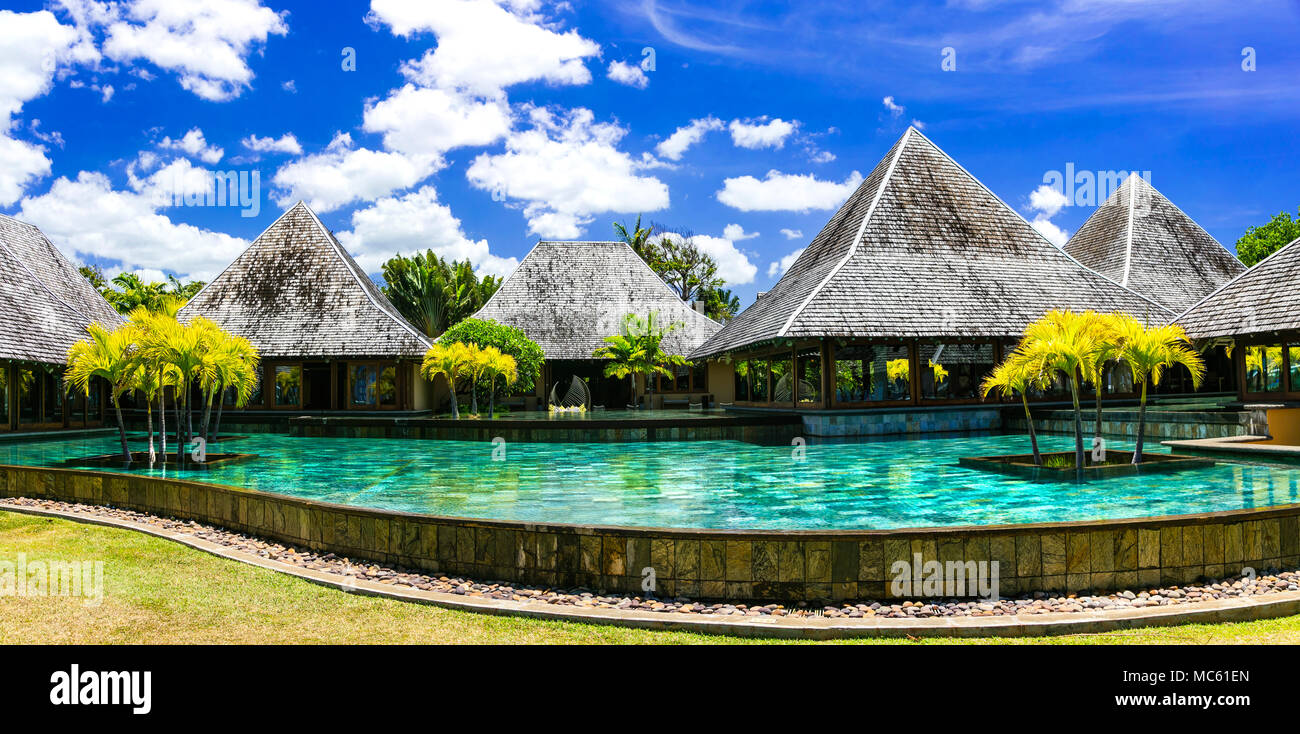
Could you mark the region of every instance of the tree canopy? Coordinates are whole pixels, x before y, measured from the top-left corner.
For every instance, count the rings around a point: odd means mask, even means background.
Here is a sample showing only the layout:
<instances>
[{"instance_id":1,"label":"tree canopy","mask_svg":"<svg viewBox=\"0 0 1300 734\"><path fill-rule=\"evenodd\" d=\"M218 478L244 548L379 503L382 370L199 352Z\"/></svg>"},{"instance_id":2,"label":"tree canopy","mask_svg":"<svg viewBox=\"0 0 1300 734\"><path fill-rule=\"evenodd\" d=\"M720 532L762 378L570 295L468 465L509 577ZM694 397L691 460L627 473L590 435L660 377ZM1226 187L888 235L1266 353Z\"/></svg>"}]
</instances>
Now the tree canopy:
<instances>
[{"instance_id":1,"label":"tree canopy","mask_svg":"<svg viewBox=\"0 0 1300 734\"><path fill-rule=\"evenodd\" d=\"M1300 237L1300 217L1293 219L1287 212L1280 212L1266 224L1259 226L1250 226L1236 243L1237 256L1244 265L1250 268L1282 247Z\"/></svg>"},{"instance_id":2,"label":"tree canopy","mask_svg":"<svg viewBox=\"0 0 1300 734\"><path fill-rule=\"evenodd\" d=\"M739 299L733 296L729 290L722 290L727 281L717 275L718 266L715 260L695 244L693 234L685 230L675 230L653 223L648 227L642 227L640 215L632 227L616 222L612 225L620 240L628 244L679 297L688 302L699 300L705 301L705 314L716 320L733 318L740 309Z\"/></svg>"},{"instance_id":3,"label":"tree canopy","mask_svg":"<svg viewBox=\"0 0 1300 734\"><path fill-rule=\"evenodd\" d=\"M441 335L438 343L450 345L455 343L472 344L484 349L493 347L514 359L517 379L513 386L520 392L529 393L535 388L535 380L540 373L544 359L544 354L540 346L528 338L521 329L491 320L469 318L461 321Z\"/></svg>"},{"instance_id":4,"label":"tree canopy","mask_svg":"<svg viewBox=\"0 0 1300 734\"><path fill-rule=\"evenodd\" d=\"M431 338L437 338L449 327L463 320L481 308L502 283L499 277L488 275L480 279L476 274L470 261L446 261L432 250L409 257L399 255L382 264L382 272L385 282L381 289L401 314Z\"/></svg>"},{"instance_id":5,"label":"tree canopy","mask_svg":"<svg viewBox=\"0 0 1300 734\"><path fill-rule=\"evenodd\" d=\"M206 284L202 281L182 281L174 275L168 275L166 282L145 282L137 273L122 273L108 280L99 266L81 266L79 271L92 285L119 313L128 314L140 307L152 312L163 310L166 301L178 299L184 301L190 299Z\"/></svg>"}]
</instances>

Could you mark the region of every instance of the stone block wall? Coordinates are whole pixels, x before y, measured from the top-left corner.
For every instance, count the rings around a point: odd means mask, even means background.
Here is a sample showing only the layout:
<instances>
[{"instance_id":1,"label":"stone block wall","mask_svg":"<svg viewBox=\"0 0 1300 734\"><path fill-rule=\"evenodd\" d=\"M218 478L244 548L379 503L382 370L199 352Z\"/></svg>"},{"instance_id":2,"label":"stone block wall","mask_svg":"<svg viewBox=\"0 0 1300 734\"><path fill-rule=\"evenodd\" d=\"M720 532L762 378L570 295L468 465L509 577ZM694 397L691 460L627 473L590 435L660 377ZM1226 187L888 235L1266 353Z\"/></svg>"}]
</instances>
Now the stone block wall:
<instances>
[{"instance_id":1,"label":"stone block wall","mask_svg":"<svg viewBox=\"0 0 1300 734\"><path fill-rule=\"evenodd\" d=\"M784 602L888 598L893 564L920 554L923 561L998 561L1002 596L1034 591L1075 592L1177 584L1241 573L1242 568L1295 568L1300 562L1300 505L1189 516L1099 522L878 531L746 531L672 530L481 521L388 512L316 502L282 495L195 482L80 470L0 466L0 494L106 505L208 523L317 551L478 579L640 593L643 569L654 568L659 596Z\"/></svg>"}]
</instances>

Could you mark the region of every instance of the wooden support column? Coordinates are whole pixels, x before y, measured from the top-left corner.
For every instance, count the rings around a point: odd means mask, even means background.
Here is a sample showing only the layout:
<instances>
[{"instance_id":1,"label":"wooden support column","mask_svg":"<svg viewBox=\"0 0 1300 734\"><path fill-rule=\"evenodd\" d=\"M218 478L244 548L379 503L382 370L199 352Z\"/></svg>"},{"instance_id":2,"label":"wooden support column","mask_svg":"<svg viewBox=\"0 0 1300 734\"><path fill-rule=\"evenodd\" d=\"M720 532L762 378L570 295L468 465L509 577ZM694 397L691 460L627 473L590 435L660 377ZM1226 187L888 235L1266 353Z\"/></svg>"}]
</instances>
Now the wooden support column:
<instances>
[{"instance_id":1,"label":"wooden support column","mask_svg":"<svg viewBox=\"0 0 1300 734\"><path fill-rule=\"evenodd\" d=\"M330 371L329 386L329 402L330 410L335 411L339 410L338 399L339 390L338 371L338 360L331 359L329 362Z\"/></svg>"}]
</instances>

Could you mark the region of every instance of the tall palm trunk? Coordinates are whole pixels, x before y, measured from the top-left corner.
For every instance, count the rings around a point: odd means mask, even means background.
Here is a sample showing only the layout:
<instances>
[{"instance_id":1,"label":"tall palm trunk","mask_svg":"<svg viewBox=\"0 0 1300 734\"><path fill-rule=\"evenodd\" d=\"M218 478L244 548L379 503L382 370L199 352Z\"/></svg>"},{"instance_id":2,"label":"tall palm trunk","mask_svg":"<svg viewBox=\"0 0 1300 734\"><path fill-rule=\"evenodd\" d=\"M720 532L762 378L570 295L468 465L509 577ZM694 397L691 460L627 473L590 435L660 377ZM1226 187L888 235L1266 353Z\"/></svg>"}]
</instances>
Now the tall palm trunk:
<instances>
[{"instance_id":1,"label":"tall palm trunk","mask_svg":"<svg viewBox=\"0 0 1300 734\"><path fill-rule=\"evenodd\" d=\"M455 391L454 382L449 379L448 381L451 404L452 419L459 420L458 399Z\"/></svg>"},{"instance_id":2,"label":"tall palm trunk","mask_svg":"<svg viewBox=\"0 0 1300 734\"><path fill-rule=\"evenodd\" d=\"M1022 391L1021 395L1026 417L1029 435L1031 442L1034 465L1038 466L1042 466L1042 461L1035 430L1034 423L1026 395Z\"/></svg>"},{"instance_id":3,"label":"tall palm trunk","mask_svg":"<svg viewBox=\"0 0 1300 734\"><path fill-rule=\"evenodd\" d=\"M161 455L165 464L167 453L167 438L165 400L165 387L162 383L161 374L160 372L159 399L160 427L159 432L161 443Z\"/></svg>"},{"instance_id":4,"label":"tall palm trunk","mask_svg":"<svg viewBox=\"0 0 1300 734\"><path fill-rule=\"evenodd\" d=\"M1076 468L1082 470L1084 466L1084 453L1082 433L1082 422L1079 395L1079 379L1078 372L1074 371L1070 376L1070 381L1074 415L1074 420Z\"/></svg>"},{"instance_id":5,"label":"tall palm trunk","mask_svg":"<svg viewBox=\"0 0 1300 734\"><path fill-rule=\"evenodd\" d=\"M155 463L156 457L153 428L152 407L152 402L146 399L147 430L148 440L148 450L149 462L151 466Z\"/></svg>"},{"instance_id":6,"label":"tall palm trunk","mask_svg":"<svg viewBox=\"0 0 1300 734\"><path fill-rule=\"evenodd\" d=\"M174 416L176 422L177 462L184 462L184 447L185 443L184 436L184 424L181 418L181 401L178 387L178 389L173 398Z\"/></svg>"},{"instance_id":7,"label":"tall palm trunk","mask_svg":"<svg viewBox=\"0 0 1300 734\"><path fill-rule=\"evenodd\" d=\"M218 402L217 407L217 411L215 420L215 424L213 428L213 439L220 441L220 429L224 404L224 390L223 392L223 399Z\"/></svg>"},{"instance_id":8,"label":"tall palm trunk","mask_svg":"<svg viewBox=\"0 0 1300 734\"><path fill-rule=\"evenodd\" d=\"M1136 443L1135 449L1132 460L1132 464L1138 464L1142 463L1142 456L1144 441L1146 404L1147 400L1147 380L1144 379L1142 385Z\"/></svg>"},{"instance_id":9,"label":"tall palm trunk","mask_svg":"<svg viewBox=\"0 0 1300 734\"><path fill-rule=\"evenodd\" d=\"M471 404L470 409L472 415L477 415L479 412L477 400L477 379L471 382L470 390L471 394Z\"/></svg>"},{"instance_id":10,"label":"tall palm trunk","mask_svg":"<svg viewBox=\"0 0 1300 734\"><path fill-rule=\"evenodd\" d=\"M114 394L113 399L113 403L119 430L119 434L121 446L125 462L129 464L132 460L132 456L128 445L123 417L118 396Z\"/></svg>"},{"instance_id":11,"label":"tall palm trunk","mask_svg":"<svg viewBox=\"0 0 1300 734\"><path fill-rule=\"evenodd\" d=\"M1103 394L1100 374L1099 373L1095 387L1096 393L1096 409L1094 434L1097 438L1102 436L1103 410Z\"/></svg>"},{"instance_id":12,"label":"tall palm trunk","mask_svg":"<svg viewBox=\"0 0 1300 734\"><path fill-rule=\"evenodd\" d=\"M207 393L206 402L203 412L200 431L200 435L206 444L209 439L209 429L214 396L218 393L215 386Z\"/></svg>"}]
</instances>

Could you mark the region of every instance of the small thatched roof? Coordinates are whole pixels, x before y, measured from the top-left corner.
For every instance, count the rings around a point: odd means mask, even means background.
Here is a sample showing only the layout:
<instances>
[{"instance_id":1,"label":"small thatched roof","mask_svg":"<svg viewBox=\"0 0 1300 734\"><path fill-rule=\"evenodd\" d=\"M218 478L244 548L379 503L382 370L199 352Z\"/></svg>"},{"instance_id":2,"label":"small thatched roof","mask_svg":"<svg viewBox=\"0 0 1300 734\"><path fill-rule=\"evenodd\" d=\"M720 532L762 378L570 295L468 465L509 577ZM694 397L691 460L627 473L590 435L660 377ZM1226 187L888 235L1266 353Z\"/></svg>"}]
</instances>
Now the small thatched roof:
<instances>
[{"instance_id":1,"label":"small thatched roof","mask_svg":"<svg viewBox=\"0 0 1300 734\"><path fill-rule=\"evenodd\" d=\"M1190 337L1198 339L1300 330L1300 309L1296 295L1300 290L1300 238L1280 249L1193 306L1175 320L1182 325Z\"/></svg>"},{"instance_id":2,"label":"small thatched roof","mask_svg":"<svg viewBox=\"0 0 1300 734\"><path fill-rule=\"evenodd\" d=\"M86 326L95 321L111 329L123 323L121 317L37 227L0 214L0 358L56 364L66 364L66 355L72 344L86 337Z\"/></svg>"},{"instance_id":3,"label":"small thatched roof","mask_svg":"<svg viewBox=\"0 0 1300 734\"><path fill-rule=\"evenodd\" d=\"M565 242L539 241L486 304L474 316L518 327L541 347L547 359L591 359L594 351L605 345L604 338L618 333L625 314L645 315L655 310L664 324L680 322L684 325L667 335L662 346L670 354L687 355L722 327L681 300L625 242Z\"/></svg>"},{"instance_id":4,"label":"small thatched roof","mask_svg":"<svg viewBox=\"0 0 1300 734\"><path fill-rule=\"evenodd\" d=\"M1093 270L1177 312L1182 311L1245 271L1245 266L1202 228L1135 172L1088 219L1065 246L1066 252Z\"/></svg>"},{"instance_id":5,"label":"small thatched roof","mask_svg":"<svg viewBox=\"0 0 1300 734\"><path fill-rule=\"evenodd\" d=\"M1049 309L1128 311L1140 318L1164 321L1174 315L1163 307L1086 268L1044 239L1029 223L914 128L910 128L819 233L775 286L694 353L697 358L794 337L1013 337Z\"/></svg>"},{"instance_id":6,"label":"small thatched roof","mask_svg":"<svg viewBox=\"0 0 1300 734\"><path fill-rule=\"evenodd\" d=\"M400 314L305 203L299 202L274 222L241 255L181 310L181 320L203 315L228 330L249 339L265 358L372 358L421 357L431 343Z\"/></svg>"}]
</instances>

